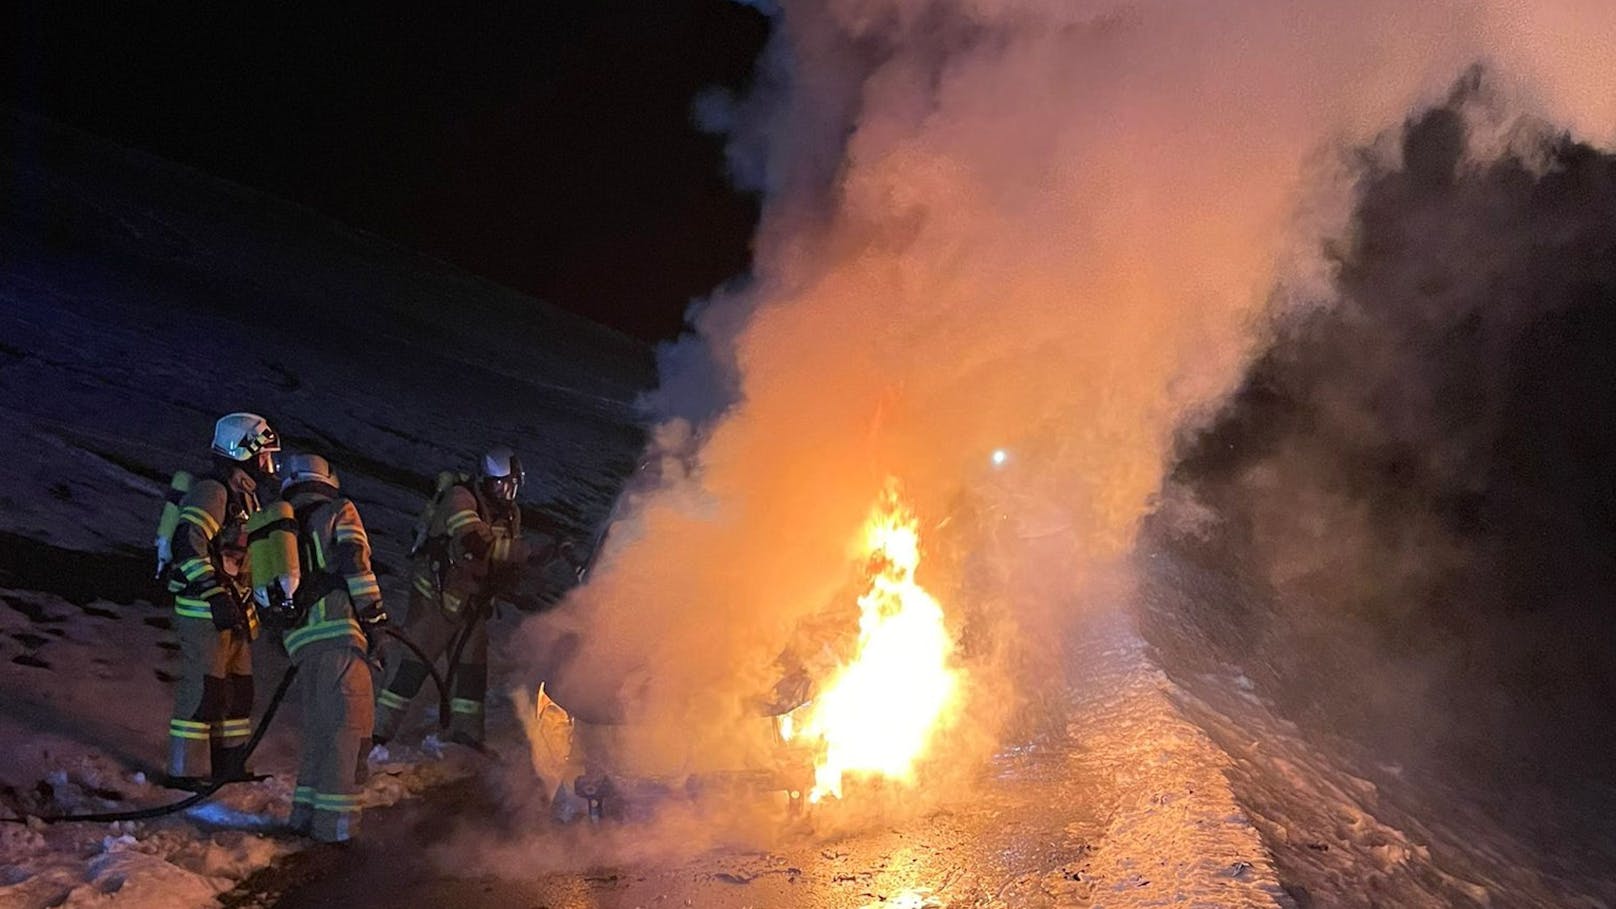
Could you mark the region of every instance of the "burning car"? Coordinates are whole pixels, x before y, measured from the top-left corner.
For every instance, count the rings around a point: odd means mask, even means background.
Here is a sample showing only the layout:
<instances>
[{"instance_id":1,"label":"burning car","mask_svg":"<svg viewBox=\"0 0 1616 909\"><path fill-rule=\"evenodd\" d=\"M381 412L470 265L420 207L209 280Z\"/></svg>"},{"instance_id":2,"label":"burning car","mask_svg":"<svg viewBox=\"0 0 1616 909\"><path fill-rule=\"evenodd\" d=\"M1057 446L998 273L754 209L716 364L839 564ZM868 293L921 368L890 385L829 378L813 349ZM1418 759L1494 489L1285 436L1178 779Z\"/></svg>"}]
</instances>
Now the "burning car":
<instances>
[{"instance_id":1,"label":"burning car","mask_svg":"<svg viewBox=\"0 0 1616 909\"><path fill-rule=\"evenodd\" d=\"M845 778L871 777L910 783L934 735L952 721L962 694L961 670L954 661L955 642L939 602L914 581L921 554L919 520L902 501L894 483L880 497L861 532L864 588L850 596L858 610L845 603L801 624L793 642L775 661L777 682L742 708L745 715L727 729L723 743L693 742L680 730L628 722L621 711L580 700L564 705L543 685L523 712L540 776L556 783L552 807L557 817L624 815L663 799L782 792L792 813L827 798L841 798Z\"/></svg>"},{"instance_id":2,"label":"burning car","mask_svg":"<svg viewBox=\"0 0 1616 909\"><path fill-rule=\"evenodd\" d=\"M529 730L541 776L557 782L551 801L553 815L563 822L582 815L597 820L605 816L625 817L668 799L739 798L781 792L793 814L801 810L814 782L812 751L791 742L789 711L760 714L736 725L735 738L748 740L747 759L738 766L712 759L706 748L691 742L668 742L665 729L614 721L592 722L567 711L541 687L532 706Z\"/></svg>"}]
</instances>

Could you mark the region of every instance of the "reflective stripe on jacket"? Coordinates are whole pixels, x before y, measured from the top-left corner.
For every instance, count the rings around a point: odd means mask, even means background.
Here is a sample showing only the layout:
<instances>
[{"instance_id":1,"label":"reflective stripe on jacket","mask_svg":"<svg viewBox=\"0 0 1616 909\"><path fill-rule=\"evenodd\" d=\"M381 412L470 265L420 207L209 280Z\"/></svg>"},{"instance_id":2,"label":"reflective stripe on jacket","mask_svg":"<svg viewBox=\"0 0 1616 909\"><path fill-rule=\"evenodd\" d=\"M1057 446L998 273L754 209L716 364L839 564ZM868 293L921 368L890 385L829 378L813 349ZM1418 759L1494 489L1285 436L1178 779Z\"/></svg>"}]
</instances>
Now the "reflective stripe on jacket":
<instances>
[{"instance_id":1,"label":"reflective stripe on jacket","mask_svg":"<svg viewBox=\"0 0 1616 909\"><path fill-rule=\"evenodd\" d=\"M423 595L457 611L466 598L481 590L493 567L519 565L525 562L528 553L520 537L520 511L515 507L497 508L475 492L472 486L461 484L452 487L445 492L435 513L430 517L427 534L429 544L412 565L412 586Z\"/></svg>"},{"instance_id":2,"label":"reflective stripe on jacket","mask_svg":"<svg viewBox=\"0 0 1616 909\"><path fill-rule=\"evenodd\" d=\"M356 619L358 610L381 600L381 591L371 566L371 551L367 534L354 504L325 487L299 492L294 489L290 501L300 520L300 550L303 560L304 584L327 585L319 588L325 591L308 609L300 624L285 633L284 642L288 653L294 660L302 650L321 641L344 640L363 650L367 641Z\"/></svg>"},{"instance_id":3,"label":"reflective stripe on jacket","mask_svg":"<svg viewBox=\"0 0 1616 909\"><path fill-rule=\"evenodd\" d=\"M255 482L240 468L230 468L219 476L197 479L179 502L179 519L170 544L173 561L169 571L169 591L174 594L175 613L181 617L213 620L216 608L235 612L237 600L225 587L247 571L243 524L259 507ZM255 634L257 626L256 610L249 600L244 609L249 631Z\"/></svg>"}]
</instances>

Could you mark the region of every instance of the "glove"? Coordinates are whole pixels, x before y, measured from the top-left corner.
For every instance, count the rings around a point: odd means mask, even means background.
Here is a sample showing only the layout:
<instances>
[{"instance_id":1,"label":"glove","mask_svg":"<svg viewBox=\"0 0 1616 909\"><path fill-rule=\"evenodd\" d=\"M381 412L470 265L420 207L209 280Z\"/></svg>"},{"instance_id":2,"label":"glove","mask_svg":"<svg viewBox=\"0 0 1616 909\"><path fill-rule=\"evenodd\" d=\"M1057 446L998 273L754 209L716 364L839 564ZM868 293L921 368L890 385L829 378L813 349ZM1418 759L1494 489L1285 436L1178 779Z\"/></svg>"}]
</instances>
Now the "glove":
<instances>
[{"instance_id":1,"label":"glove","mask_svg":"<svg viewBox=\"0 0 1616 909\"><path fill-rule=\"evenodd\" d=\"M390 618L381 600L377 600L356 610L356 616L362 627L368 631L372 629L379 629L386 626L390 623Z\"/></svg>"},{"instance_id":2,"label":"glove","mask_svg":"<svg viewBox=\"0 0 1616 909\"><path fill-rule=\"evenodd\" d=\"M574 543L570 540L562 540L556 545L536 551L530 560L530 567L540 572L553 561L564 561L569 567L576 578L580 580L587 565L587 560L580 556Z\"/></svg>"},{"instance_id":3,"label":"glove","mask_svg":"<svg viewBox=\"0 0 1616 909\"><path fill-rule=\"evenodd\" d=\"M227 585L208 600L212 622L217 630L223 632L247 628L246 610L235 591Z\"/></svg>"},{"instance_id":4,"label":"glove","mask_svg":"<svg viewBox=\"0 0 1616 909\"><path fill-rule=\"evenodd\" d=\"M375 658L380 648L380 630L391 622L381 600L377 600L360 608L356 608L356 615L366 642L366 660Z\"/></svg>"}]
</instances>

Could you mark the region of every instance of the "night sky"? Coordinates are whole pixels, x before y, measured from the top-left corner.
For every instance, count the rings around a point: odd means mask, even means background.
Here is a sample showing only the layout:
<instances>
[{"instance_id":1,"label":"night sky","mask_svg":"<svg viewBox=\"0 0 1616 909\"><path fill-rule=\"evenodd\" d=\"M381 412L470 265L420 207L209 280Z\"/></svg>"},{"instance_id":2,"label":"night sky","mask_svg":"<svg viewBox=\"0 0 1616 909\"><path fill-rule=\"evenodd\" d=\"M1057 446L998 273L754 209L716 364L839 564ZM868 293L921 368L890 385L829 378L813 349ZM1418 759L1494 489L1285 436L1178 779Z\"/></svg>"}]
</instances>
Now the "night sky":
<instances>
[{"instance_id":1,"label":"night sky","mask_svg":"<svg viewBox=\"0 0 1616 909\"><path fill-rule=\"evenodd\" d=\"M26 3L6 15L0 101L282 196L645 339L677 334L687 302L745 268L758 202L731 190L725 177L721 139L699 133L690 120L691 98L708 86L744 87L766 35L767 23L755 10L726 0L596 0L477 4L419 16L390 5L372 14L314 6L159 3Z\"/></svg>"}]
</instances>

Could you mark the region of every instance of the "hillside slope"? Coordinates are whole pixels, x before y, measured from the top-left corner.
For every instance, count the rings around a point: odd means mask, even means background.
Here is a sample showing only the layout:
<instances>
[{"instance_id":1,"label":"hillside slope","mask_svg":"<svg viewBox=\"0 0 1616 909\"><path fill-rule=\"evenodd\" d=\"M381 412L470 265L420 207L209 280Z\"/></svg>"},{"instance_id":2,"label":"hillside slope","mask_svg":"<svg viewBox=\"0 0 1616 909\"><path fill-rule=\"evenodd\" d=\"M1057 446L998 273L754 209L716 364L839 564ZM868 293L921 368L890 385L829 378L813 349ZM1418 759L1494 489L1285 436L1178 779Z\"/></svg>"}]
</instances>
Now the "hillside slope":
<instances>
[{"instance_id":1,"label":"hillside slope","mask_svg":"<svg viewBox=\"0 0 1616 909\"><path fill-rule=\"evenodd\" d=\"M266 414L292 447L328 454L371 529L384 593L400 614L406 601L401 572L410 529L438 469L466 465L486 445L512 443L525 458L529 527L586 541L607 510L642 441L632 401L653 375L649 348L597 325L331 222L307 210L65 128L8 114L0 118L0 577L0 799L5 813L125 807L172 800L146 781L162 754L176 652L151 574L150 538L170 471L205 468L212 423L220 413L245 409ZM228 792L215 812L113 830L81 824L46 831L0 824L0 904L69 905L118 890L123 905L203 903L284 847L238 830L273 816L286 788L278 781ZM287 770L292 760L295 711L259 752L259 769ZM260 705L282 670L271 645L259 640ZM564 587L565 569L537 591L552 596ZM224 816L236 830L204 836Z\"/></svg>"}]
</instances>

